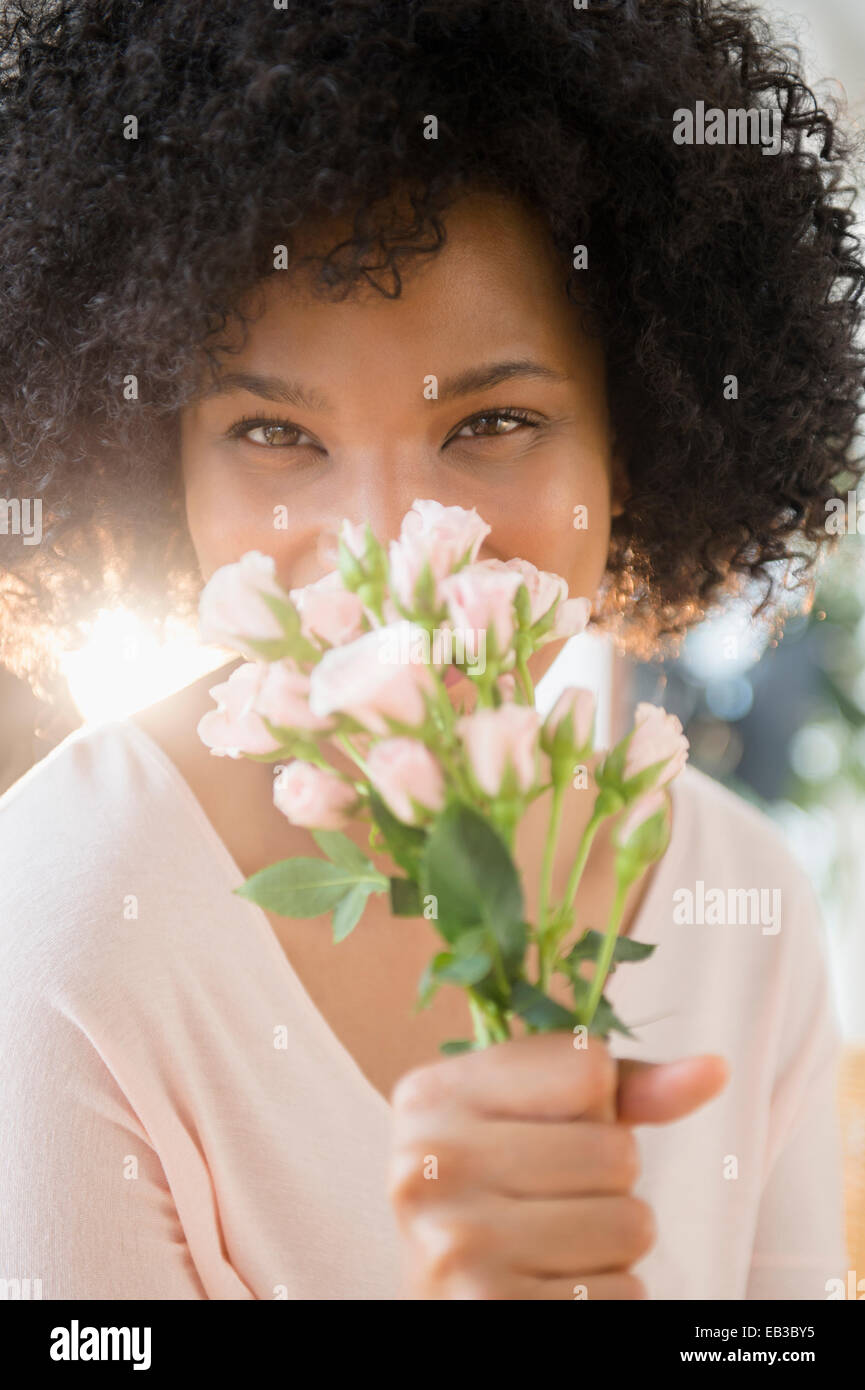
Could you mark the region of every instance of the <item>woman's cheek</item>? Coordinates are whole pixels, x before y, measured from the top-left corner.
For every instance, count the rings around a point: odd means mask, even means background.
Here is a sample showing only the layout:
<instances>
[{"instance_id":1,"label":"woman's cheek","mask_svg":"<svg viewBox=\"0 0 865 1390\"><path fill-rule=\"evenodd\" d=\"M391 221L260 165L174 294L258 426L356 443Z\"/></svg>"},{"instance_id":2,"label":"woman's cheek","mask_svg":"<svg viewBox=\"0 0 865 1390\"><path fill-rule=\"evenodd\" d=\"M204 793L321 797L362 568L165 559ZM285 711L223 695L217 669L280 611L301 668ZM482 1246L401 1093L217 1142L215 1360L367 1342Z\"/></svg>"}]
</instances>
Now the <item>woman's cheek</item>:
<instances>
[{"instance_id":1,"label":"woman's cheek","mask_svg":"<svg viewBox=\"0 0 865 1390\"><path fill-rule=\"evenodd\" d=\"M270 489L263 489L252 479L229 475L217 465L209 468L188 467L185 474L186 512L189 531L203 577L207 579L219 566L235 561L247 551L256 550L279 557L285 549L289 534L283 518L289 515L284 507L280 513L270 495ZM276 524L283 519L281 528Z\"/></svg>"}]
</instances>

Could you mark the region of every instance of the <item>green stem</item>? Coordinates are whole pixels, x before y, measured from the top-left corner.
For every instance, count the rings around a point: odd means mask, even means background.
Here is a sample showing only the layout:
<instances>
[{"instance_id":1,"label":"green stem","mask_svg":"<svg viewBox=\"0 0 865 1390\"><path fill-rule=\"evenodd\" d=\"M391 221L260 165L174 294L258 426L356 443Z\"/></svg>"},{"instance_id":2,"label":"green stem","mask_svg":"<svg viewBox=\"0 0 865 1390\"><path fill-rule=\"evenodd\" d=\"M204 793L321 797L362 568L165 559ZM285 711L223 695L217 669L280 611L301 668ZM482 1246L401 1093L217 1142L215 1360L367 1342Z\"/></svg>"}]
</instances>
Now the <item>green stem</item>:
<instances>
[{"instance_id":1,"label":"green stem","mask_svg":"<svg viewBox=\"0 0 865 1390\"><path fill-rule=\"evenodd\" d=\"M337 741L361 770L369 781L369 773L365 762L359 753L356 751L347 735L342 733L337 736Z\"/></svg>"},{"instance_id":2,"label":"green stem","mask_svg":"<svg viewBox=\"0 0 865 1390\"><path fill-rule=\"evenodd\" d=\"M523 684L529 706L533 706L535 701L533 681L529 672L527 662L525 657L521 657L517 663L517 669Z\"/></svg>"},{"instance_id":3,"label":"green stem","mask_svg":"<svg viewBox=\"0 0 865 1390\"><path fill-rule=\"evenodd\" d=\"M508 1040L511 1035L507 1020L495 1005L484 999L471 989L467 989L467 993L477 1041L485 1048L494 1042Z\"/></svg>"},{"instance_id":4,"label":"green stem","mask_svg":"<svg viewBox=\"0 0 865 1390\"><path fill-rule=\"evenodd\" d=\"M473 991L469 989L468 994L469 1005L473 1022L476 1041L484 1047L489 1046L491 1040L483 1011L477 998Z\"/></svg>"},{"instance_id":5,"label":"green stem","mask_svg":"<svg viewBox=\"0 0 865 1390\"><path fill-rule=\"evenodd\" d=\"M506 1041L510 1036L510 1031L507 1020L495 1005L489 1004L485 1010L487 1021L493 1041Z\"/></svg>"},{"instance_id":6,"label":"green stem","mask_svg":"<svg viewBox=\"0 0 865 1390\"><path fill-rule=\"evenodd\" d=\"M453 733L455 721L455 712L450 700L444 680L433 666L429 668L435 687L435 701L434 708L439 717L440 728L442 732Z\"/></svg>"},{"instance_id":7,"label":"green stem","mask_svg":"<svg viewBox=\"0 0 865 1390\"><path fill-rule=\"evenodd\" d=\"M549 975L549 964L546 938L547 926L547 916L554 860L564 801L565 784L559 784L554 789L544 851L541 879L538 916L539 984L541 989L545 989Z\"/></svg>"},{"instance_id":8,"label":"green stem","mask_svg":"<svg viewBox=\"0 0 865 1390\"><path fill-rule=\"evenodd\" d=\"M599 1001L602 995L616 943L626 895L633 878L617 874L615 898L610 913L603 942L591 983L589 995L584 1008L582 1020L589 1029Z\"/></svg>"},{"instance_id":9,"label":"green stem","mask_svg":"<svg viewBox=\"0 0 865 1390\"><path fill-rule=\"evenodd\" d=\"M494 679L487 670L483 675L470 677L477 691L477 708L492 708L494 704L492 692L492 688Z\"/></svg>"},{"instance_id":10,"label":"green stem","mask_svg":"<svg viewBox=\"0 0 865 1390\"><path fill-rule=\"evenodd\" d=\"M489 815L493 824L504 840L510 852L513 853L516 827L522 812L522 803L518 801L505 803L493 799L489 807Z\"/></svg>"},{"instance_id":11,"label":"green stem","mask_svg":"<svg viewBox=\"0 0 865 1390\"><path fill-rule=\"evenodd\" d=\"M445 767L464 800L471 805L477 805L477 797L469 782L452 749L446 742L440 741L434 751Z\"/></svg>"},{"instance_id":12,"label":"green stem","mask_svg":"<svg viewBox=\"0 0 865 1390\"><path fill-rule=\"evenodd\" d=\"M570 907L572 907L596 832L604 817L595 811L588 823L582 835L577 855L566 886L564 902Z\"/></svg>"}]
</instances>

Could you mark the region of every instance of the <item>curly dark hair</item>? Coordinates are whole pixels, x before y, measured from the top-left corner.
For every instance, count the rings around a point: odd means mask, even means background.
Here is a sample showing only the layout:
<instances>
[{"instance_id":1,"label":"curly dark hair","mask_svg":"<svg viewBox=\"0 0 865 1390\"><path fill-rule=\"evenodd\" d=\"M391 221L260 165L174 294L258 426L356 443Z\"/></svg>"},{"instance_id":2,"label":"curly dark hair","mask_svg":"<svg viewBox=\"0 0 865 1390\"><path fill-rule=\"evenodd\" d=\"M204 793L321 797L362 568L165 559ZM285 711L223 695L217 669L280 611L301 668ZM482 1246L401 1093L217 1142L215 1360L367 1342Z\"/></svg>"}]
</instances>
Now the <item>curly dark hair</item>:
<instances>
[{"instance_id":1,"label":"curly dark hair","mask_svg":"<svg viewBox=\"0 0 865 1390\"><path fill-rule=\"evenodd\" d=\"M203 356L215 368L225 327L250 322L239 307L254 286L274 272L273 245L293 246L294 229L318 214L349 214L354 234L315 261L320 293L341 297L363 282L398 296L401 269L444 244L443 212L462 191L485 185L524 199L544 214L569 292L606 348L612 415L629 461L631 496L615 524L599 617L645 643L684 632L727 589L756 578L764 606L791 565L807 577L825 532L826 500L860 474L854 454L864 363L857 337L863 269L851 227L853 145L807 87L796 46L779 43L755 9L731 0L592 0L584 10L562 0L147 0L14 0L0 19L0 489L5 497L43 499L43 544L0 535L4 649L11 663L36 671L46 630L65 631L113 593L155 618L193 603L200 581L185 523L178 466L178 412L193 396ZM672 137L676 109L767 107L781 120L781 149L767 157L758 144L677 144ZM387 210L392 192L409 186L411 217ZM588 246L588 269L573 268L574 245ZM437 115L438 139L424 139L425 117ZM738 399L724 398L727 374L738 376ZM131 374L139 381L138 399L123 388Z\"/></svg>"}]
</instances>

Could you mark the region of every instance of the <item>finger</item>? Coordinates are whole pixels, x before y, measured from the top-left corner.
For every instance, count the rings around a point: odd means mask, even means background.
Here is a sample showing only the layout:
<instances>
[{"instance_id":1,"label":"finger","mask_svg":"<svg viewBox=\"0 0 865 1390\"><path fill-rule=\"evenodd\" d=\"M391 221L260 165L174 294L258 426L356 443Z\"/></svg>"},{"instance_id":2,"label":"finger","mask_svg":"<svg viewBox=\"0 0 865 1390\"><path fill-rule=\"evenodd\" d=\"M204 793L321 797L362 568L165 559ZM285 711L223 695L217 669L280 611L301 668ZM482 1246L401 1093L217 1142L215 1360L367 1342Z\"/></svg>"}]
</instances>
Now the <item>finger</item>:
<instances>
[{"instance_id":1,"label":"finger","mask_svg":"<svg viewBox=\"0 0 865 1390\"><path fill-rule=\"evenodd\" d=\"M634 1196L617 1194L537 1201L490 1199L489 1216L482 1227L483 1235L476 1250L467 1252L471 1264L496 1266L498 1260L514 1272L530 1276L566 1274L574 1268L576 1254L579 1258L579 1268L587 1274L625 1268L644 1256L655 1242L657 1224L649 1204ZM471 1231L460 1230L457 1237L471 1241ZM448 1216L444 1210L438 1214L447 1224Z\"/></svg>"},{"instance_id":2,"label":"finger","mask_svg":"<svg viewBox=\"0 0 865 1390\"><path fill-rule=\"evenodd\" d=\"M632 1129L624 1124L606 1124L581 1119L565 1123L553 1121L541 1123L459 1117L457 1122L450 1116L419 1112L413 1125L409 1116L403 1122L390 1167L392 1190L418 1200L472 1186L505 1197L548 1198L628 1192L637 1180L641 1168L639 1148Z\"/></svg>"},{"instance_id":3,"label":"finger","mask_svg":"<svg viewBox=\"0 0 865 1390\"><path fill-rule=\"evenodd\" d=\"M722 1090L729 1080L730 1070L725 1058L714 1053L665 1063L648 1063L629 1060L620 1062L617 1101L618 1118L628 1124L665 1123L682 1118L710 1100Z\"/></svg>"},{"instance_id":4,"label":"finger","mask_svg":"<svg viewBox=\"0 0 865 1390\"><path fill-rule=\"evenodd\" d=\"M616 1064L604 1043L595 1037L589 1038L587 1047L575 1048L571 1033L558 1032L515 1038L477 1052L466 1053L414 1069L399 1080L391 1093L391 1104L397 1109L460 1107L486 1116L516 1119L568 1121L583 1116L588 1118L615 1117L614 1104L617 1080Z\"/></svg>"},{"instance_id":5,"label":"finger","mask_svg":"<svg viewBox=\"0 0 865 1390\"><path fill-rule=\"evenodd\" d=\"M614 1301L631 1301L647 1299L646 1287L640 1279L628 1270L578 1275L565 1278L536 1279L526 1282L524 1296L527 1300Z\"/></svg>"}]
</instances>

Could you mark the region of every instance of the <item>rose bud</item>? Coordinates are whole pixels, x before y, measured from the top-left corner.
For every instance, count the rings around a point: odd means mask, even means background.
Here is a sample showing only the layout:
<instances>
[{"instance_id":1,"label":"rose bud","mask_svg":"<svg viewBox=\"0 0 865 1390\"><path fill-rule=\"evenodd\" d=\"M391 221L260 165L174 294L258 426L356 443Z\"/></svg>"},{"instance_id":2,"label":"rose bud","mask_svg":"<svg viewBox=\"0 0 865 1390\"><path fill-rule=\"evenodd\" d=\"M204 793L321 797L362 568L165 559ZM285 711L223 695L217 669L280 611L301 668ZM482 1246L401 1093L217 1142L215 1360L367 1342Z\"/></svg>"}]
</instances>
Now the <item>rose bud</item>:
<instances>
[{"instance_id":1,"label":"rose bud","mask_svg":"<svg viewBox=\"0 0 865 1390\"><path fill-rule=\"evenodd\" d=\"M587 626L591 612L591 602L584 597L562 599L555 610L551 627L539 640L538 645L542 646L550 641L567 639L580 634Z\"/></svg>"},{"instance_id":2,"label":"rose bud","mask_svg":"<svg viewBox=\"0 0 865 1390\"><path fill-rule=\"evenodd\" d=\"M481 709L458 719L456 727L465 747L472 771L479 786L491 797L499 793L508 768L513 771L518 789L525 793L532 787L536 777L538 738L541 718L535 708L508 703L494 709Z\"/></svg>"},{"instance_id":3,"label":"rose bud","mask_svg":"<svg viewBox=\"0 0 865 1390\"><path fill-rule=\"evenodd\" d=\"M414 608L415 587L426 562L430 565L434 582L446 578L467 556L469 562L474 561L484 539L491 529L478 515L475 509L467 510L457 506L446 507L434 500L416 500L402 521L399 539L390 543L389 552L391 589L407 610Z\"/></svg>"},{"instance_id":4,"label":"rose bud","mask_svg":"<svg viewBox=\"0 0 865 1390\"><path fill-rule=\"evenodd\" d=\"M265 641L279 639L284 635L281 623L262 598L262 592L288 603L288 597L276 579L274 559L255 550L245 554L238 562L222 566L213 574L202 592L199 603L199 629L203 641L235 649L252 658L257 655L245 639Z\"/></svg>"},{"instance_id":5,"label":"rose bud","mask_svg":"<svg viewBox=\"0 0 865 1390\"><path fill-rule=\"evenodd\" d=\"M518 572L504 569L496 570L481 564L467 566L456 574L445 578L440 585L440 593L447 606L450 620L455 629L478 632L482 630L493 634L496 653L500 656L506 652L513 638L515 627L514 599L522 581Z\"/></svg>"},{"instance_id":6,"label":"rose bud","mask_svg":"<svg viewBox=\"0 0 865 1390\"><path fill-rule=\"evenodd\" d=\"M643 702L636 706L634 729L627 746L624 763L623 780L626 784L656 763L666 763L648 785L656 787L664 786L675 777L687 760L689 744L678 718L651 703Z\"/></svg>"},{"instance_id":7,"label":"rose bud","mask_svg":"<svg viewBox=\"0 0 865 1390\"><path fill-rule=\"evenodd\" d=\"M371 631L349 643L326 652L310 674L310 709L322 718L337 711L349 715L374 733L389 733L388 718L412 727L422 724L426 716L424 691L435 692L434 679L428 666L422 661L400 659L401 652L411 655L413 644L428 643L428 634L416 625L404 620Z\"/></svg>"},{"instance_id":8,"label":"rose bud","mask_svg":"<svg viewBox=\"0 0 865 1390\"><path fill-rule=\"evenodd\" d=\"M304 827L327 830L342 830L350 820L350 811L358 801L355 789L336 774L307 762L295 760L280 772L274 780L274 804L292 824Z\"/></svg>"},{"instance_id":9,"label":"rose bud","mask_svg":"<svg viewBox=\"0 0 865 1390\"><path fill-rule=\"evenodd\" d=\"M198 735L214 754L238 757L244 754L262 755L275 751L280 745L265 727L264 718L279 727L300 731L324 730L330 726L331 721L314 716L308 706L309 678L285 663L250 662L238 666L225 681L211 688L209 693L217 702L217 709L206 713L198 723Z\"/></svg>"},{"instance_id":10,"label":"rose bud","mask_svg":"<svg viewBox=\"0 0 865 1390\"><path fill-rule=\"evenodd\" d=\"M310 639L320 638L332 646L342 645L362 634L365 624L364 607L360 597L344 588L338 571L332 571L316 582L299 589L290 590L289 596L300 614L302 635Z\"/></svg>"},{"instance_id":11,"label":"rose bud","mask_svg":"<svg viewBox=\"0 0 865 1390\"><path fill-rule=\"evenodd\" d=\"M552 752L557 734L560 745L566 738L570 753L578 755L590 748L596 701L591 690L568 686L560 695L545 719L541 736L541 744L545 751Z\"/></svg>"},{"instance_id":12,"label":"rose bud","mask_svg":"<svg viewBox=\"0 0 865 1390\"><path fill-rule=\"evenodd\" d=\"M434 813L443 807L445 800L445 785L440 765L424 744L417 740L405 737L382 740L372 748L367 760L367 768L369 780L397 818L408 824L416 824L419 818L411 801Z\"/></svg>"}]
</instances>

